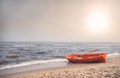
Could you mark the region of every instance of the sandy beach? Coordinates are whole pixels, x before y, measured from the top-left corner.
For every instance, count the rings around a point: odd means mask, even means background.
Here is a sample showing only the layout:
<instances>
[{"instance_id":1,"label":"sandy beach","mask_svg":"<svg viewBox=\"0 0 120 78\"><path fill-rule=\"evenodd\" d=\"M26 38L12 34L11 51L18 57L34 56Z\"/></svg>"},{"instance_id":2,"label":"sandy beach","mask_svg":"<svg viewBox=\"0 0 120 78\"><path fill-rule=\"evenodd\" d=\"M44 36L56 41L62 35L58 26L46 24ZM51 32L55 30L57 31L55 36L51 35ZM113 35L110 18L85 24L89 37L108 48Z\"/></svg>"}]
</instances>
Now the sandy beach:
<instances>
[{"instance_id":1,"label":"sandy beach","mask_svg":"<svg viewBox=\"0 0 120 78\"><path fill-rule=\"evenodd\" d=\"M67 66L61 67L52 68L46 69L37 70L25 72L13 74L0 76L0 78L120 78L120 57L113 57L115 58L111 58L107 59L106 63L87 63L83 64L85 63L73 64L68 64Z\"/></svg>"}]
</instances>

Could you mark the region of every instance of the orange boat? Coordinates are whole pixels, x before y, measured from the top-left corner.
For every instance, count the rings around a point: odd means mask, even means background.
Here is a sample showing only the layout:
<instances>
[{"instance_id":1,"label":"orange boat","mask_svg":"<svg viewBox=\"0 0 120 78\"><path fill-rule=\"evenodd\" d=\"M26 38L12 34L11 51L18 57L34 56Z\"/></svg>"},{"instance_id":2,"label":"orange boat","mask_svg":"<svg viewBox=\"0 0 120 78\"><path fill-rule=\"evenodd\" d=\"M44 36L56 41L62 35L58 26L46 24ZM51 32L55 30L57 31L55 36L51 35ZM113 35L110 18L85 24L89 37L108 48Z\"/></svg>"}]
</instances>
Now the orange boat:
<instances>
[{"instance_id":1,"label":"orange boat","mask_svg":"<svg viewBox=\"0 0 120 78\"><path fill-rule=\"evenodd\" d=\"M101 53L97 54L70 54L65 57L70 61L68 62L77 63L93 63L97 62L102 63L106 62L106 55L108 54L104 53Z\"/></svg>"}]
</instances>

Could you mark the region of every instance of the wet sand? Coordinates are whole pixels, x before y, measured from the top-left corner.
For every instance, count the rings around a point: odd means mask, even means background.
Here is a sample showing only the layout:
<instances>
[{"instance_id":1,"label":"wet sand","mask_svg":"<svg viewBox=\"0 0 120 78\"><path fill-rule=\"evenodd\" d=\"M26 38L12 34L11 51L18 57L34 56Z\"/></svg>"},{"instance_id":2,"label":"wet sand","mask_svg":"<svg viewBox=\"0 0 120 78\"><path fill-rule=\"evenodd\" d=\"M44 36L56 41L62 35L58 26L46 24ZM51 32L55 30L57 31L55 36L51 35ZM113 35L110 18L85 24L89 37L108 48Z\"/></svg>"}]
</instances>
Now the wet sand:
<instances>
[{"instance_id":1,"label":"wet sand","mask_svg":"<svg viewBox=\"0 0 120 78\"><path fill-rule=\"evenodd\" d=\"M107 59L106 63L85 63L73 64L69 64L66 66L62 67L58 67L46 69L35 70L26 72L24 72L13 74L0 76L0 78L120 78L120 57L113 57L115 58L111 58Z\"/></svg>"}]
</instances>

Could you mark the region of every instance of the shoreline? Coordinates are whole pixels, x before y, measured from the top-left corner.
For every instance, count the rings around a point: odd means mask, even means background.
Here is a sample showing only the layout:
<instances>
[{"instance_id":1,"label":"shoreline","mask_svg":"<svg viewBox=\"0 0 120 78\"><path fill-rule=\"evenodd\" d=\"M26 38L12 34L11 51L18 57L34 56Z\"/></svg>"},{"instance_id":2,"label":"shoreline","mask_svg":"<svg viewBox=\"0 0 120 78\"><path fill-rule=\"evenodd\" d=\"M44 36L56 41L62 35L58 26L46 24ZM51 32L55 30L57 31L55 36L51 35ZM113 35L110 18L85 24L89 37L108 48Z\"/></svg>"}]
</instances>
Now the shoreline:
<instances>
[{"instance_id":1,"label":"shoreline","mask_svg":"<svg viewBox=\"0 0 120 78\"><path fill-rule=\"evenodd\" d=\"M25 72L35 70L39 70L51 68L58 67L62 67L67 65L68 63L69 62L65 59L58 59L54 60L51 62L42 61L44 62L42 64L40 60L40 62L38 61L39 62L34 64L34 62L31 64L26 65L22 64L24 65L20 64L19 66L19 64L14 66L8 67L4 68L6 69L1 69L0 71L0 75L4 75L18 73Z\"/></svg>"},{"instance_id":2,"label":"shoreline","mask_svg":"<svg viewBox=\"0 0 120 78\"><path fill-rule=\"evenodd\" d=\"M24 62L19 64L11 65L0 68L0 76L3 75L11 74L25 72L35 70L39 70L44 69L42 70L46 69L58 67L69 66L68 61L68 60L64 58L65 59L59 59L45 60L36 60L28 62ZM120 57L120 54L116 53L112 54L108 54L106 59L113 58L115 58ZM80 65L83 64L85 63L80 63Z\"/></svg>"},{"instance_id":3,"label":"shoreline","mask_svg":"<svg viewBox=\"0 0 120 78\"><path fill-rule=\"evenodd\" d=\"M40 69L32 70L24 72L17 73L5 75L1 75L0 78L45 78L43 77L48 78L57 78L55 77L64 78L83 78L81 77L86 78L90 77L93 78L100 78L100 77L104 78L108 77L109 78L116 78L114 77L119 78L120 76L120 65L119 60L120 62L120 57L115 57L111 58L107 58L107 59L106 63L84 63L73 64L71 63L66 65L68 66L56 67L52 68Z\"/></svg>"}]
</instances>

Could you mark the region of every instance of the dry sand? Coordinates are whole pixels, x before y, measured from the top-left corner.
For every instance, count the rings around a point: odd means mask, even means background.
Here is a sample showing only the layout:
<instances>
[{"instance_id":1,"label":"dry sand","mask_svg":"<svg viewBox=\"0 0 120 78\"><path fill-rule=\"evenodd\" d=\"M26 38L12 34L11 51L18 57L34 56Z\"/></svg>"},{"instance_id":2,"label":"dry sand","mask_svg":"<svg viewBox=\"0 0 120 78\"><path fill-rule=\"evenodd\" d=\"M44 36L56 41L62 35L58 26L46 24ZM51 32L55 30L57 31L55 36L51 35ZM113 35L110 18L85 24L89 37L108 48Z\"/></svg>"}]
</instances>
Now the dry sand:
<instances>
[{"instance_id":1,"label":"dry sand","mask_svg":"<svg viewBox=\"0 0 120 78\"><path fill-rule=\"evenodd\" d=\"M120 57L114 57L116 58L111 58L107 59L107 62L105 63L90 63L82 64L84 63L80 64L81 63L77 64L68 64L68 65L64 67L60 67L47 69L41 70L37 70L25 72L13 74L8 75L0 76L0 78L120 78Z\"/></svg>"}]
</instances>

